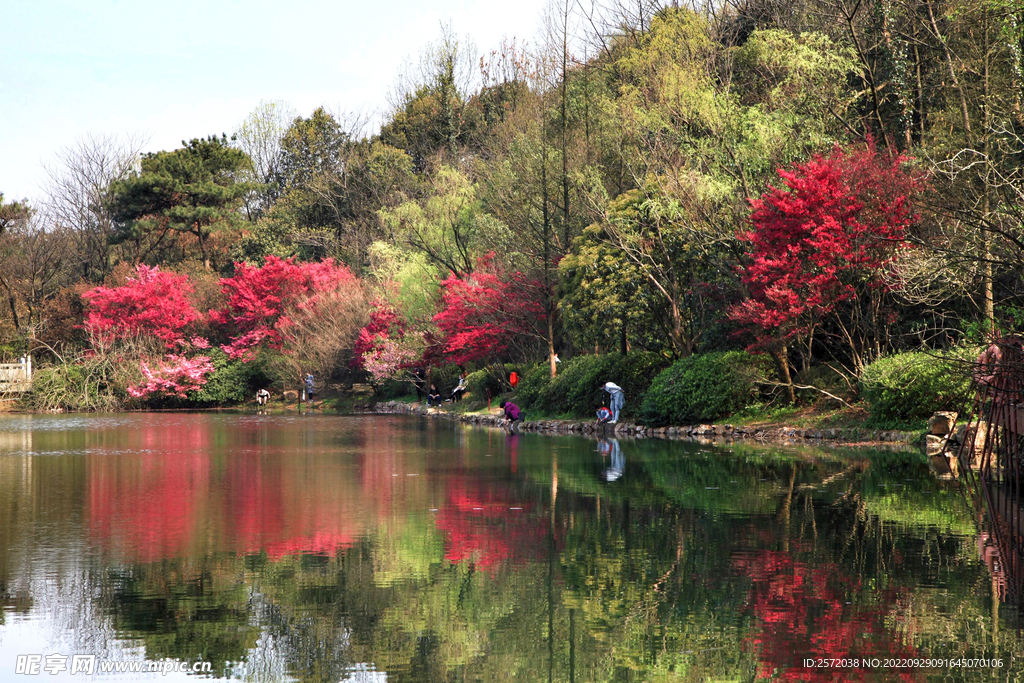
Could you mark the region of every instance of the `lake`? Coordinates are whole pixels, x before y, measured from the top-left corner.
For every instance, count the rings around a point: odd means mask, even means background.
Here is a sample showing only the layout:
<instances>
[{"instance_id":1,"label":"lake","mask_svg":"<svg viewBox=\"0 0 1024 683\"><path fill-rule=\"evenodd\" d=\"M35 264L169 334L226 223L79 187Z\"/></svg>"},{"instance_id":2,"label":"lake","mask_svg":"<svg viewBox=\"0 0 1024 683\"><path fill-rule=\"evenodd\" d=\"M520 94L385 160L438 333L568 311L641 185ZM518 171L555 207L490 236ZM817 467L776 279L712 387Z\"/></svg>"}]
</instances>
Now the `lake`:
<instances>
[{"instance_id":1,"label":"lake","mask_svg":"<svg viewBox=\"0 0 1024 683\"><path fill-rule=\"evenodd\" d=\"M196 680L196 675L245 681L490 681L1015 680L1024 668L1017 612L998 600L1006 587L997 556L953 481L937 477L922 454L739 444L716 446L661 440L598 441L575 436L517 435L421 417L140 413L109 415L0 415L0 680Z\"/></svg>"}]
</instances>

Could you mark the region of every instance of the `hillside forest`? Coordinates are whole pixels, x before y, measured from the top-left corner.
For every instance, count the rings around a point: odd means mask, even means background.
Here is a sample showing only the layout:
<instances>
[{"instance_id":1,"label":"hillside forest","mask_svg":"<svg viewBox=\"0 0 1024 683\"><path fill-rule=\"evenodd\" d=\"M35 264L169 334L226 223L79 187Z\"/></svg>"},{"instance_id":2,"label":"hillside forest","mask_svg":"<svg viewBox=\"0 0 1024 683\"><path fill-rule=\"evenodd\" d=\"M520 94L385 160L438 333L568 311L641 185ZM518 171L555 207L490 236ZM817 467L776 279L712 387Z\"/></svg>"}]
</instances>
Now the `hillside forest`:
<instances>
[{"instance_id":1,"label":"hillside forest","mask_svg":"<svg viewBox=\"0 0 1024 683\"><path fill-rule=\"evenodd\" d=\"M324 107L302 115L283 102L263 101L232 132L186 131L181 148L139 155L143 141L129 136L91 136L65 149L48 168L48 192L40 200L0 199L0 362L31 354L39 370L31 406L43 410L241 402L258 386L295 387L306 372L326 384L371 383L380 393L422 367L444 384L462 370L482 372L499 385L512 369L548 381L582 357L644 358L645 373L715 354L755 359L760 397L778 403L859 400L872 365L917 354L965 354L995 334L1011 334L1024 325L1024 89L1024 3L1017 0L744 0L693 6L647 0L599 5L552 0L538 36L479 50L445 26L394 81L380 127Z\"/></svg>"}]
</instances>

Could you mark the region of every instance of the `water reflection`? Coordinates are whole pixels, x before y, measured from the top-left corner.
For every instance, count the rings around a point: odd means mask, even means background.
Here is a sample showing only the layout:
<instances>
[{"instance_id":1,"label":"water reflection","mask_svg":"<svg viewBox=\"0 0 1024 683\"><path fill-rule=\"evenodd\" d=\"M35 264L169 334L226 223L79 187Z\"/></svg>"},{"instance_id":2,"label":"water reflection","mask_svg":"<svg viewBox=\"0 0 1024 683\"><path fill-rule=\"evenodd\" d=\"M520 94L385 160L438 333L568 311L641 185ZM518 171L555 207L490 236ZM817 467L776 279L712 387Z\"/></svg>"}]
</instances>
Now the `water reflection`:
<instances>
[{"instance_id":1,"label":"water reflection","mask_svg":"<svg viewBox=\"0 0 1024 683\"><path fill-rule=\"evenodd\" d=\"M837 680L836 671L806 669L802 660L817 657L1004 657L1024 654L1015 633L993 607L985 544L979 545L970 513L952 483L935 479L917 454L844 454L609 439L593 440L513 434L399 417L137 415L0 419L0 681L13 672L15 655L25 651L72 653L72 647L113 656L212 662L216 676L249 680L360 681L613 681L741 679ZM858 680L928 679L967 680L993 671L861 669L837 677Z\"/></svg>"},{"instance_id":2,"label":"water reflection","mask_svg":"<svg viewBox=\"0 0 1024 683\"><path fill-rule=\"evenodd\" d=\"M623 475L625 467L625 460L618 440L613 438L601 438L598 443L598 451L607 462L607 466L602 473L603 478L608 482L612 482L618 480Z\"/></svg>"}]
</instances>

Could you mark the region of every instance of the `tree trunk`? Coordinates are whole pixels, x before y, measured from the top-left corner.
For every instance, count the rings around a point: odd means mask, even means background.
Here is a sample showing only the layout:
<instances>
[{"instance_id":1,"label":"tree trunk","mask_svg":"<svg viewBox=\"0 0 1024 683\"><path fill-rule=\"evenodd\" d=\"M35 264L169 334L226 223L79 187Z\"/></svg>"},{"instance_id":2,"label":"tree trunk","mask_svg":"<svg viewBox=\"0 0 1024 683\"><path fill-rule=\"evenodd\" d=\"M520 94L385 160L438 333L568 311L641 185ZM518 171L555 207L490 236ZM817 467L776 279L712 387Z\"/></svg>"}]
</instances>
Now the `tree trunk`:
<instances>
[{"instance_id":1,"label":"tree trunk","mask_svg":"<svg viewBox=\"0 0 1024 683\"><path fill-rule=\"evenodd\" d=\"M21 326L17 310L15 297L12 289L9 283L4 279L0 277L0 285L2 283L7 292L8 305L12 315L13 324L16 331L19 331Z\"/></svg>"},{"instance_id":2,"label":"tree trunk","mask_svg":"<svg viewBox=\"0 0 1024 683\"><path fill-rule=\"evenodd\" d=\"M673 297L671 301L672 333L672 338L673 346L680 357L688 357L693 352L683 331L682 317L677 298Z\"/></svg>"},{"instance_id":3,"label":"tree trunk","mask_svg":"<svg viewBox=\"0 0 1024 683\"><path fill-rule=\"evenodd\" d=\"M201 227L198 227L197 232L201 255L205 271L212 271L211 261L207 252L206 237Z\"/></svg>"},{"instance_id":4,"label":"tree trunk","mask_svg":"<svg viewBox=\"0 0 1024 683\"><path fill-rule=\"evenodd\" d=\"M550 375L552 379L556 377L557 373L556 356L554 338L554 326L553 315L548 315L547 320L547 340L549 357Z\"/></svg>"},{"instance_id":5,"label":"tree trunk","mask_svg":"<svg viewBox=\"0 0 1024 683\"><path fill-rule=\"evenodd\" d=\"M984 39L985 53L983 71L983 118L984 126L982 143L986 162L983 176L984 186L983 206L985 231L983 235L985 256L983 292L984 300L984 314L989 331L994 337L996 328L994 308L994 284L992 242L992 237L988 230L991 219L991 200L992 190L991 173L992 165L990 143L991 120L990 115L990 76L989 72L990 36L988 13L985 17Z\"/></svg>"},{"instance_id":6,"label":"tree trunk","mask_svg":"<svg viewBox=\"0 0 1024 683\"><path fill-rule=\"evenodd\" d=\"M786 388L787 402L793 405L796 401L795 390L790 372L788 360L788 348L783 344L780 349L770 352L776 363L780 381Z\"/></svg>"}]
</instances>

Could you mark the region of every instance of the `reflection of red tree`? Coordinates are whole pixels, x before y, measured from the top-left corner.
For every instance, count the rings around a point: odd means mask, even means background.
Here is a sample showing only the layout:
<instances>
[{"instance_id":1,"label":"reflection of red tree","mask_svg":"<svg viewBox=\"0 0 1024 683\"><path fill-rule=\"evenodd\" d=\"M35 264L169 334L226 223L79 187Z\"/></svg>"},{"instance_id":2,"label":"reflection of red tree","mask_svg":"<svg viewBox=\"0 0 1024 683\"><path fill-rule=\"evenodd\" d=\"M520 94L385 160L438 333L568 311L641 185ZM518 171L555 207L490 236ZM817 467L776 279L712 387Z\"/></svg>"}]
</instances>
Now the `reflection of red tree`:
<instances>
[{"instance_id":1,"label":"reflection of red tree","mask_svg":"<svg viewBox=\"0 0 1024 683\"><path fill-rule=\"evenodd\" d=\"M746 573L752 582L750 603L756 622L748 641L758 650L760 660L759 677L790 681L891 680L895 674L900 680L914 681L917 677L911 670L865 667L843 669L803 667L803 659L825 659L906 658L918 655L886 626L886 619L898 599L896 590L873 591L868 598L861 591L860 581L843 573L838 566L830 563L814 567L795 561L787 552L763 551L735 559L736 567ZM870 599L872 604L862 604L865 599ZM848 598L858 604L848 604Z\"/></svg>"},{"instance_id":2,"label":"reflection of red tree","mask_svg":"<svg viewBox=\"0 0 1024 683\"><path fill-rule=\"evenodd\" d=\"M546 525L528 516L528 506L515 500L505 487L464 475L452 475L448 481L448 503L436 516L436 525L446 536L446 548L445 559L451 562L473 561L477 566L493 570L510 561L516 563L535 558L538 550L543 548L547 532Z\"/></svg>"},{"instance_id":3,"label":"reflection of red tree","mask_svg":"<svg viewBox=\"0 0 1024 683\"><path fill-rule=\"evenodd\" d=\"M239 425L218 436L228 443L245 445L220 454L217 467L212 467L211 430L222 428L204 417L189 416L159 420L106 448L104 454L89 456L87 528L106 547L116 549L132 561L148 562L222 550L244 553L267 552L272 558L301 553L333 554L361 537L368 522L363 500L349 469L331 466L323 457L293 459L273 446L259 445L258 435L247 433L248 425Z\"/></svg>"},{"instance_id":4,"label":"reflection of red tree","mask_svg":"<svg viewBox=\"0 0 1024 683\"><path fill-rule=\"evenodd\" d=\"M120 447L134 454L123 457L107 453L89 458L88 523L90 533L107 544L120 547L134 559L149 561L186 555L201 502L208 491L210 476L206 434L200 430L169 430L165 427L138 430Z\"/></svg>"},{"instance_id":5,"label":"reflection of red tree","mask_svg":"<svg viewBox=\"0 0 1024 683\"><path fill-rule=\"evenodd\" d=\"M286 555L306 553L334 555L338 550L352 546L363 533L364 517L357 508L359 501L347 484L344 471L325 468L322 460L299 464L282 457L265 458L260 451L238 452L229 461L224 481L223 513L229 546L237 552L246 554L264 551L274 560Z\"/></svg>"}]
</instances>

